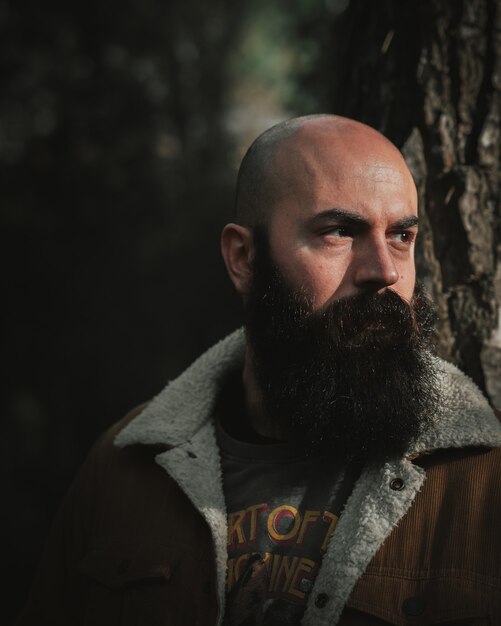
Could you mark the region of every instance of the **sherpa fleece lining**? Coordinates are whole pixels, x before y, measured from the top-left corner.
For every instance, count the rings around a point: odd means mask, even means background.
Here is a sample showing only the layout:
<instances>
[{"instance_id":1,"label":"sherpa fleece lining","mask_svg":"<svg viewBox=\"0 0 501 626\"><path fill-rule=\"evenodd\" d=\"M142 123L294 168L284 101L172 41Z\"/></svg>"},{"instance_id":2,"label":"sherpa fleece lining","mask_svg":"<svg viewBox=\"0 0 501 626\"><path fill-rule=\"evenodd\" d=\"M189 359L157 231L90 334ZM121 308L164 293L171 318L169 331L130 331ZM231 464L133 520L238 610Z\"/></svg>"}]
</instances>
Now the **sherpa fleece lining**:
<instances>
[{"instance_id":1,"label":"sherpa fleece lining","mask_svg":"<svg viewBox=\"0 0 501 626\"><path fill-rule=\"evenodd\" d=\"M310 596L310 600L320 592L329 593L330 600L325 608L319 609L309 600L302 622L303 626L335 626L354 586L381 545L408 510L426 478L425 471L408 460L423 453L450 447L478 446L501 447L501 425L477 386L453 365L437 358L436 363L440 384L441 401L432 426L415 442L402 459L389 460L381 466L367 466L359 478L338 522ZM120 447L135 444L160 444L169 448L155 459L182 488L210 527L215 548L220 609L218 624L222 621L225 600L226 552L227 525L220 461L212 415L218 391L227 373L243 366L245 347L244 330L239 329L208 350L149 403L144 410L117 435L114 443ZM393 477L403 478L407 489L400 491L390 490L389 485Z\"/></svg>"}]
</instances>

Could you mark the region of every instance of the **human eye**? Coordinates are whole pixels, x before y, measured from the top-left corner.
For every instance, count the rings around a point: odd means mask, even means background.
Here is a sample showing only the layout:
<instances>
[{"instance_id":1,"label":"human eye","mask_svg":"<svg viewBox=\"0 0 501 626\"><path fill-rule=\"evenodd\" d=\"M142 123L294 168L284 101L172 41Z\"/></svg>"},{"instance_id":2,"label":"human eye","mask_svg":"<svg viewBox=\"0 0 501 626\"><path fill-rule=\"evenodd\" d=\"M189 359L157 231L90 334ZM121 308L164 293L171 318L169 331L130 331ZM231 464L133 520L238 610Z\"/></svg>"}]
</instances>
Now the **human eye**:
<instances>
[{"instance_id":1,"label":"human eye","mask_svg":"<svg viewBox=\"0 0 501 626\"><path fill-rule=\"evenodd\" d=\"M350 237L351 233L348 228L341 226L332 226L324 230L321 234L325 236L329 236L337 238L341 238Z\"/></svg>"},{"instance_id":2,"label":"human eye","mask_svg":"<svg viewBox=\"0 0 501 626\"><path fill-rule=\"evenodd\" d=\"M406 230L401 230L403 231L398 231L391 234L390 237L395 242L404 246L408 246L415 240L416 234L414 231Z\"/></svg>"}]
</instances>

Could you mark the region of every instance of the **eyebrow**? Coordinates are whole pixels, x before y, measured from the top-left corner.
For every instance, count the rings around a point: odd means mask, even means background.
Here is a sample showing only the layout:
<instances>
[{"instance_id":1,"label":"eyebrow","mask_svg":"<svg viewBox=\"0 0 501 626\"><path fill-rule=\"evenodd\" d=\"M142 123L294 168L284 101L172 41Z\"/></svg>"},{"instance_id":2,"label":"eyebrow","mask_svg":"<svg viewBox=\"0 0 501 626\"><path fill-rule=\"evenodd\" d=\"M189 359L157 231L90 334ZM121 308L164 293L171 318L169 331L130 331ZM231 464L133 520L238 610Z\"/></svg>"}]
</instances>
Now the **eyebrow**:
<instances>
[{"instance_id":1,"label":"eyebrow","mask_svg":"<svg viewBox=\"0 0 501 626\"><path fill-rule=\"evenodd\" d=\"M370 227L370 221L361 215L344 209L337 208L333 208L321 212L312 217L309 221L312 227L320 226L322 223L335 221L342 224ZM394 229L406 229L418 225L419 220L417 216L412 215L398 220L389 225L389 228Z\"/></svg>"}]
</instances>

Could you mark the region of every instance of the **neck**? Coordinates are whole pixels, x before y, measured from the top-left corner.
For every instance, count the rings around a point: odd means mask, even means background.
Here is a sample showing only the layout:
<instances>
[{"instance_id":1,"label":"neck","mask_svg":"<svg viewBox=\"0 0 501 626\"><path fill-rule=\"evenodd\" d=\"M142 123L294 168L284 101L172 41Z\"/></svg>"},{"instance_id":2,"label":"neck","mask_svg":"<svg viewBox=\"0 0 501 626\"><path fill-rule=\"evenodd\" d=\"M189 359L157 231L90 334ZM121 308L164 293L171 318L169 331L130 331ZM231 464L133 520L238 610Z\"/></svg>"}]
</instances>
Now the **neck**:
<instances>
[{"instance_id":1,"label":"neck","mask_svg":"<svg viewBox=\"0 0 501 626\"><path fill-rule=\"evenodd\" d=\"M287 438L284 432L269 413L265 410L264 405L262 392L255 378L251 350L247 345L243 373L244 401L250 421L250 426L255 432L264 437L276 439L280 441L286 441Z\"/></svg>"}]
</instances>

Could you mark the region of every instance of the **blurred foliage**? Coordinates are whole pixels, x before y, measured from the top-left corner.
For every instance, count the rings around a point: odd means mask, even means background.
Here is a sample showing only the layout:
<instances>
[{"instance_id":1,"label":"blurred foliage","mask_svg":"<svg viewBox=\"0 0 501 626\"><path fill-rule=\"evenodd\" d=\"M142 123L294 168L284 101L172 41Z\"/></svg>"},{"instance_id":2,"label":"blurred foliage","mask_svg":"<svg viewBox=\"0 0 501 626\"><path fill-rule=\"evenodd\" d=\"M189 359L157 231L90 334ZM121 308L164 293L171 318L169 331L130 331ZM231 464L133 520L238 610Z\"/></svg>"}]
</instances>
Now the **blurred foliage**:
<instances>
[{"instance_id":1,"label":"blurred foliage","mask_svg":"<svg viewBox=\"0 0 501 626\"><path fill-rule=\"evenodd\" d=\"M70 419L89 431L89 419L102 420L123 390L123 374L153 392L179 357L172 357L170 324L187 325L186 309L193 309L192 322L200 315L199 300L210 296L206 266L201 270L209 238L230 210L232 181L226 167L228 147L222 124L223 75L219 69L227 53L236 16L232 2L221 0L207 6L188 1L176 5L152 0L139 3L72 4L4 3L1 10L0 55L3 81L0 102L0 149L4 251L12 269L5 278L8 300L5 344L11 348L5 373L18 406L38 405L50 424L62 406L72 407L77 399L81 407ZM144 367L137 368L138 359L160 369L151 383ZM106 398L95 418L80 413Z\"/></svg>"},{"instance_id":2,"label":"blurred foliage","mask_svg":"<svg viewBox=\"0 0 501 626\"><path fill-rule=\"evenodd\" d=\"M5 535L12 538L7 557L16 589L11 596L14 611L22 600L55 507L96 435L133 406L152 396L200 351L238 322L239 305L226 280L218 254L218 230L231 211L233 181L227 163L229 144L222 127L223 67L238 22L239 8L230 1L168 3L146 0L136 3L40 3L32 1L0 3L0 160L3 281L5 323L2 328L2 462L11 477L4 492L13 515L5 517Z\"/></svg>"},{"instance_id":3,"label":"blurred foliage","mask_svg":"<svg viewBox=\"0 0 501 626\"><path fill-rule=\"evenodd\" d=\"M10 476L4 492L11 514L4 517L4 536L11 537L7 557L12 582L7 619L23 600L55 508L95 437L130 408L154 395L203 349L240 324L240 304L227 278L219 254L219 229L231 217L236 170L244 149L259 132L284 117L328 108L329 74L312 89L303 88L307 75L330 70L330 59L320 57L330 38L330 26L346 3L342 0L252 0L247 3L219 0L203 3L198 0L122 2L0 0L0 164L4 313L1 371L3 381L1 451L4 473Z\"/></svg>"},{"instance_id":4,"label":"blurred foliage","mask_svg":"<svg viewBox=\"0 0 501 626\"><path fill-rule=\"evenodd\" d=\"M252 11L248 17L243 41L239 42L236 52L230 60L230 71L235 75L244 77L244 83L255 82L268 89L277 97L285 110L305 114L331 109L330 92L323 91L322 87L332 85L331 73L325 74L325 70L332 72L332 58L328 56L321 57L331 43L332 29L337 17L346 9L349 0L277 0L271 2L264 0L253 0ZM305 89L303 83L308 80L315 80L321 75L323 79L318 81L313 90Z\"/></svg>"}]
</instances>

